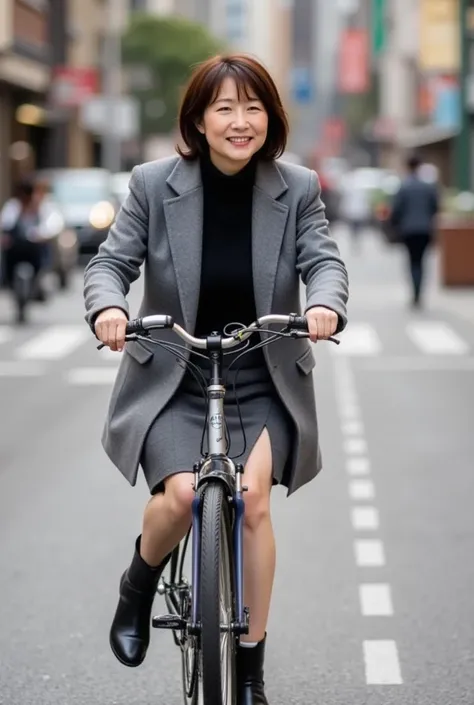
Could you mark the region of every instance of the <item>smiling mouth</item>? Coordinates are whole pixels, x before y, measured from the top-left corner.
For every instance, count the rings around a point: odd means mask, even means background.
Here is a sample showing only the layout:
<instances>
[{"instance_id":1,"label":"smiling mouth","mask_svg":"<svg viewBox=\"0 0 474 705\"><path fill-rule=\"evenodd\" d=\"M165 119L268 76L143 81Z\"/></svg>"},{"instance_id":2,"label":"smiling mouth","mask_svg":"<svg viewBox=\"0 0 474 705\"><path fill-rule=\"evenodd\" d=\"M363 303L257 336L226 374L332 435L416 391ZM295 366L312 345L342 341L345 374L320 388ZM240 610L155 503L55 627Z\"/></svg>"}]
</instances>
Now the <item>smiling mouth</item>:
<instances>
[{"instance_id":1,"label":"smiling mouth","mask_svg":"<svg viewBox=\"0 0 474 705\"><path fill-rule=\"evenodd\" d=\"M252 137L248 136L249 137L233 137L227 138L227 140L234 144L246 144L251 141Z\"/></svg>"}]
</instances>

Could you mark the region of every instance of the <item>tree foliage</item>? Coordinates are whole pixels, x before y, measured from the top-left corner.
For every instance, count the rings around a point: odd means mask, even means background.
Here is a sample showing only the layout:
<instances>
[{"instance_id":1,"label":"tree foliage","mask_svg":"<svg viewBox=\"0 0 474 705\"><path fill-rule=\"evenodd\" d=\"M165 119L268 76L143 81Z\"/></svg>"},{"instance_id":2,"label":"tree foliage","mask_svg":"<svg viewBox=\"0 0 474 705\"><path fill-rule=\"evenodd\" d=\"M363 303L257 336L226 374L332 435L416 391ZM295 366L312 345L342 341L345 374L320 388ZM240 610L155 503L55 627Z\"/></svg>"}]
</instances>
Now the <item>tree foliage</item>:
<instances>
[{"instance_id":1,"label":"tree foliage","mask_svg":"<svg viewBox=\"0 0 474 705\"><path fill-rule=\"evenodd\" d=\"M168 134L176 127L176 120L182 89L195 65L223 50L223 46L201 25L178 16L159 16L136 13L123 38L122 47L123 63L129 74L130 80L130 93L139 100L141 108L141 135Z\"/></svg>"}]
</instances>

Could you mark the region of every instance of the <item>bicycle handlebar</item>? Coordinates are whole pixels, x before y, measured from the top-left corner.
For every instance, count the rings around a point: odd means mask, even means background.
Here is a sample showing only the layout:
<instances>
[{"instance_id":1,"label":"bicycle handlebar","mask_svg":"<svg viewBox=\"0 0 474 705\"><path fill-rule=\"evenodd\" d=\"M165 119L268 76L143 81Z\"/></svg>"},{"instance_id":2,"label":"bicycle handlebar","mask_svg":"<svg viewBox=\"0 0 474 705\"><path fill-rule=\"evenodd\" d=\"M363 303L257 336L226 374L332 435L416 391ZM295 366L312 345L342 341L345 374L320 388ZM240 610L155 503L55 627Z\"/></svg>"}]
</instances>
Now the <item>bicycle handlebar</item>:
<instances>
[{"instance_id":1,"label":"bicycle handlebar","mask_svg":"<svg viewBox=\"0 0 474 705\"><path fill-rule=\"evenodd\" d=\"M272 314L261 317L248 326L246 330L237 330L233 335L221 338L222 349L229 349L239 345L264 326L275 324L282 324L292 331L293 337L308 337L308 329L306 317L296 315L298 314L282 315ZM171 329L195 349L207 349L207 339L193 336L173 320L170 315L151 315L129 321L126 327L126 340L135 340L136 336L146 334L151 330L162 329ZM331 336L327 340L339 344L339 340ZM102 348L105 344L101 344L98 349Z\"/></svg>"}]
</instances>

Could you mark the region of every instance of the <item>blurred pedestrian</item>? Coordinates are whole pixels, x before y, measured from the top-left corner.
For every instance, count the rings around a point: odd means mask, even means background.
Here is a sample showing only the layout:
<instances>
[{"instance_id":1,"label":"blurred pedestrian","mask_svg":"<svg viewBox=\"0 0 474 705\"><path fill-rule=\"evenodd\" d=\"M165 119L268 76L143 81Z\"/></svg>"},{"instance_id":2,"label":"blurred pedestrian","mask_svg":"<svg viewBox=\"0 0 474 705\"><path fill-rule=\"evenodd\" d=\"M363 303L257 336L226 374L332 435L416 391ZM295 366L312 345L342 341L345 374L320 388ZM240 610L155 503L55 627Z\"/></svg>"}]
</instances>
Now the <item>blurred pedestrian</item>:
<instances>
[{"instance_id":1,"label":"blurred pedestrian","mask_svg":"<svg viewBox=\"0 0 474 705\"><path fill-rule=\"evenodd\" d=\"M439 208L437 188L434 182L428 182L420 177L419 170L422 161L415 154L407 159L407 174L394 198L390 220L399 240L405 245L408 257L409 272L412 284L412 305L416 307L420 306L424 275L424 260L427 249L433 239L435 226L435 218Z\"/></svg>"},{"instance_id":2,"label":"blurred pedestrian","mask_svg":"<svg viewBox=\"0 0 474 705\"><path fill-rule=\"evenodd\" d=\"M369 192L367 188L361 183L359 175L354 171L344 175L341 181L341 197L339 210L342 221L348 226L352 243L352 248L354 252L359 251L361 234L365 227L369 225L371 217L371 205Z\"/></svg>"}]
</instances>

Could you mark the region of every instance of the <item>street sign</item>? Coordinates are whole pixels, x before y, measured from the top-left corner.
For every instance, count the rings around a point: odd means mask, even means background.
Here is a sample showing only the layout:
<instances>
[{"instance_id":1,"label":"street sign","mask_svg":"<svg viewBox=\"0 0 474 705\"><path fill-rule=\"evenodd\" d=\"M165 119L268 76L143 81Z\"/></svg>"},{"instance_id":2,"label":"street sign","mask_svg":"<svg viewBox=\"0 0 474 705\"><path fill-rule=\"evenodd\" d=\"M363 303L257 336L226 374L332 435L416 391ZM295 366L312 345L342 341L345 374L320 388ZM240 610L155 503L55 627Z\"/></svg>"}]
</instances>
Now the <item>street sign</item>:
<instances>
[{"instance_id":1,"label":"street sign","mask_svg":"<svg viewBox=\"0 0 474 705\"><path fill-rule=\"evenodd\" d=\"M99 95L88 100L81 106L80 121L83 128L101 136L111 134L118 139L127 140L135 138L139 132L139 105L137 100L131 96L125 95L114 97L109 101L104 95Z\"/></svg>"},{"instance_id":2,"label":"street sign","mask_svg":"<svg viewBox=\"0 0 474 705\"><path fill-rule=\"evenodd\" d=\"M53 69L53 76L51 96L51 104L56 108L62 108L77 107L81 105L93 95L97 93L98 83L98 73L96 68L84 67L55 66Z\"/></svg>"},{"instance_id":3,"label":"street sign","mask_svg":"<svg viewBox=\"0 0 474 705\"><path fill-rule=\"evenodd\" d=\"M372 56L377 57L382 53L385 47L386 39L386 0L372 0L371 38L372 40Z\"/></svg>"},{"instance_id":4,"label":"street sign","mask_svg":"<svg viewBox=\"0 0 474 705\"><path fill-rule=\"evenodd\" d=\"M293 97L296 103L303 104L307 104L311 102L313 98L313 89L311 71L309 67L305 66L301 66L297 67L294 67L291 73L291 81Z\"/></svg>"}]
</instances>

